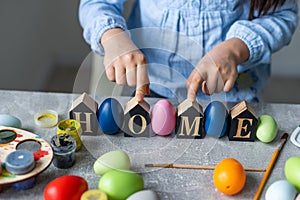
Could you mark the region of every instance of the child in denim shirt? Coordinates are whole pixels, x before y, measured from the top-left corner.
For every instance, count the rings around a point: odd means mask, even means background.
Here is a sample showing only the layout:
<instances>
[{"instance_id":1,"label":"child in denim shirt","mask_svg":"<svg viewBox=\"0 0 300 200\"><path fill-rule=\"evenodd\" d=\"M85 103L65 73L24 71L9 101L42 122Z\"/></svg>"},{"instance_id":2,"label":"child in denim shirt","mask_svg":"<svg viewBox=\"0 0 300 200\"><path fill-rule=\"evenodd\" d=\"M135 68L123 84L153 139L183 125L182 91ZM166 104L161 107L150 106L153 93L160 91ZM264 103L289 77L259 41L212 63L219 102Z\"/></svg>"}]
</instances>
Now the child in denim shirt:
<instances>
[{"instance_id":1,"label":"child in denim shirt","mask_svg":"<svg viewBox=\"0 0 300 200\"><path fill-rule=\"evenodd\" d=\"M270 70L271 54L289 43L297 25L297 15L298 9L295 0L268 0L264 1L258 0L245 1L233 0L228 1L216 0L140 0L135 1L127 23L122 16L124 0L80 0L79 17L83 30L83 35L86 41L90 44L93 51L104 56L104 63L108 79L122 85L136 86L136 99L141 100L152 91L162 97L171 98L187 97L191 99L209 99L210 94L224 92L227 101L237 102L243 100L255 102L262 100L263 89L270 77Z\"/></svg>"}]
</instances>

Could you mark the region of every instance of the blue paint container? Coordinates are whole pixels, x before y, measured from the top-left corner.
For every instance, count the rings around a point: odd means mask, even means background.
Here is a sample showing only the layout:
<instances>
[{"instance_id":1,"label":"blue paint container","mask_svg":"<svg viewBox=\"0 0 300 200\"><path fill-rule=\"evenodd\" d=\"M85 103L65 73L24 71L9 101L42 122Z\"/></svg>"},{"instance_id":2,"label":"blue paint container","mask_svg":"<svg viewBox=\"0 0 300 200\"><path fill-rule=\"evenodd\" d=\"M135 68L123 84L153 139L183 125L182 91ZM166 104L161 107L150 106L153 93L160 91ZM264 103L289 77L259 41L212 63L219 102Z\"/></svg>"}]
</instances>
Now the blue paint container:
<instances>
[{"instance_id":1,"label":"blue paint container","mask_svg":"<svg viewBox=\"0 0 300 200\"><path fill-rule=\"evenodd\" d=\"M35 182L35 177L31 177L33 178L30 178L26 180L13 184L12 187L17 190L25 190L29 189L33 187Z\"/></svg>"},{"instance_id":2,"label":"blue paint container","mask_svg":"<svg viewBox=\"0 0 300 200\"><path fill-rule=\"evenodd\" d=\"M26 150L17 150L15 151L10 153L6 158L5 164L6 168L7 171L13 174L20 175L25 174L33 170L35 166L35 163L33 154Z\"/></svg>"}]
</instances>

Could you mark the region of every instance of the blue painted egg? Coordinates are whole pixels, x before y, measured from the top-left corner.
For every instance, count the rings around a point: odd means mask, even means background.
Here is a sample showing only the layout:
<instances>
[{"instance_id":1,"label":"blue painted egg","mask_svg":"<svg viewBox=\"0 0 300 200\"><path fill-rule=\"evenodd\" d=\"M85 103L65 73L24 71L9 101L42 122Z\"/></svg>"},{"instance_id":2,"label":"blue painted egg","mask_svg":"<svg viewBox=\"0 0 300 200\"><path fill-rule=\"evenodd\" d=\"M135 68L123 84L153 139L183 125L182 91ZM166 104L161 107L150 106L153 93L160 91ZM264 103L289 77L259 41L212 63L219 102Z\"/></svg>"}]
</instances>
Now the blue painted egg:
<instances>
[{"instance_id":1,"label":"blue painted egg","mask_svg":"<svg viewBox=\"0 0 300 200\"><path fill-rule=\"evenodd\" d=\"M207 106L204 113L205 121L204 128L207 135L214 137L221 137L225 135L227 131L228 124L227 123L228 112L224 104L218 101L213 101Z\"/></svg>"},{"instance_id":2,"label":"blue painted egg","mask_svg":"<svg viewBox=\"0 0 300 200\"><path fill-rule=\"evenodd\" d=\"M121 105L116 99L112 98L108 98L103 101L98 110L97 114L100 127L105 134L110 134L110 135L118 133L123 124L124 117L124 113L123 109Z\"/></svg>"},{"instance_id":3,"label":"blue painted egg","mask_svg":"<svg viewBox=\"0 0 300 200\"><path fill-rule=\"evenodd\" d=\"M21 121L16 117L11 115L5 114L0 114L0 126L12 127L17 128L21 128L22 124L21 126Z\"/></svg>"}]
</instances>

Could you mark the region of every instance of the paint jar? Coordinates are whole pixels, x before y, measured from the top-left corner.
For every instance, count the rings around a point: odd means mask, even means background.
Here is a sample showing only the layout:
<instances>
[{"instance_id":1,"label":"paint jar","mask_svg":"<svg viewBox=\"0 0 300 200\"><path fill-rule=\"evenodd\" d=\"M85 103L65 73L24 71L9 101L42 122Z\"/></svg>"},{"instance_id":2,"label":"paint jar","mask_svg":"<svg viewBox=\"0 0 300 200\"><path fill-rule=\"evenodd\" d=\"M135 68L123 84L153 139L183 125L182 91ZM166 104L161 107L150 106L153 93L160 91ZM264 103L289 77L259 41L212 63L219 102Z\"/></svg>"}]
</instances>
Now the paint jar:
<instances>
[{"instance_id":1,"label":"paint jar","mask_svg":"<svg viewBox=\"0 0 300 200\"><path fill-rule=\"evenodd\" d=\"M73 136L68 134L61 134L53 136L50 143L53 150L54 155L53 159L53 163L55 167L64 169L69 168L74 165L76 156L75 155L76 146L76 142Z\"/></svg>"},{"instance_id":2,"label":"paint jar","mask_svg":"<svg viewBox=\"0 0 300 200\"><path fill-rule=\"evenodd\" d=\"M73 136L76 142L76 151L77 151L81 148L82 144L82 142L80 138L81 136L82 131L81 126L79 122L73 119L67 119L59 122L57 126L57 134L68 134Z\"/></svg>"},{"instance_id":3,"label":"paint jar","mask_svg":"<svg viewBox=\"0 0 300 200\"><path fill-rule=\"evenodd\" d=\"M12 187L17 190L25 190L29 189L33 187L35 182L35 177L34 177L27 179L23 181L18 182L13 184Z\"/></svg>"}]
</instances>

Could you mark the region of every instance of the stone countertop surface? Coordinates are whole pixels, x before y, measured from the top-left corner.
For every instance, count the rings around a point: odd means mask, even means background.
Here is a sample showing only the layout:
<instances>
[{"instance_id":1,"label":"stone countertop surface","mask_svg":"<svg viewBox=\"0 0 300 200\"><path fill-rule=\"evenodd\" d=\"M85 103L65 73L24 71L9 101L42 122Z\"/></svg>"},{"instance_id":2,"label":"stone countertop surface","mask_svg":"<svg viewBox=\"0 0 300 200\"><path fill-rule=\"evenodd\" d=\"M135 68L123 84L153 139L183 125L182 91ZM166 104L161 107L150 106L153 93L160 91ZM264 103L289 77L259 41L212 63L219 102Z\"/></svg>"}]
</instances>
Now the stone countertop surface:
<instances>
[{"instance_id":1,"label":"stone countertop surface","mask_svg":"<svg viewBox=\"0 0 300 200\"><path fill-rule=\"evenodd\" d=\"M221 193L215 188L213 181L213 170L174 169L166 168L144 168L145 163L174 163L208 165L216 165L222 160L229 157L237 159L244 167L267 168L273 153L279 143L280 137L286 132L290 134L300 123L300 105L294 104L274 104L262 103L260 104L250 104L258 116L265 114L273 116L278 125L278 134L273 142L266 144L259 141L249 142L230 141L225 137L219 139L207 136L203 139L177 139L171 136L164 137L158 136L147 138L129 138L119 134L112 136L102 134L97 136L82 136L83 148L76 153L76 162L74 166L68 169L58 169L52 164L42 173L37 176L35 186L27 190L17 190L6 185L0 193L0 199L25 199L38 200L43 199L43 190L50 181L63 175L76 175L81 176L87 180L90 189L97 189L100 176L94 173L93 164L97 158L108 151L120 149L128 153L132 163L131 169L141 174L145 183L145 189L155 190L162 200L200 200L253 199L264 173L260 172L248 172L245 187L241 192L233 196L228 196ZM22 121L22 128L40 136L49 142L52 136L56 134L56 127L48 128L40 128L34 124L34 114L40 110L52 109L58 112L60 120L69 118L69 112L72 102L81 94L74 94L0 90L0 113L16 116ZM299 149L288 140L281 152L261 196L262 200L267 187L275 181L285 179L284 170L285 161L290 157L300 155ZM129 99L128 97L117 97L123 107ZM100 104L106 97L92 97ZM145 99L152 106L158 99ZM204 110L209 102L200 102ZM225 104L228 110L235 104ZM175 107L178 102L171 101Z\"/></svg>"}]
</instances>

